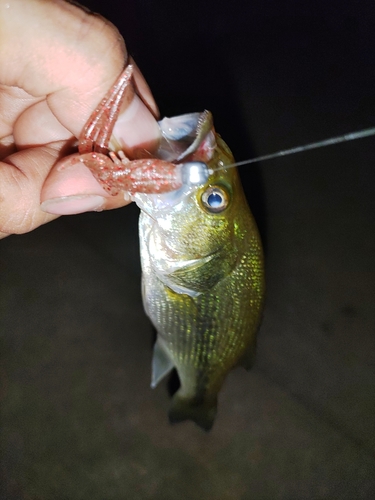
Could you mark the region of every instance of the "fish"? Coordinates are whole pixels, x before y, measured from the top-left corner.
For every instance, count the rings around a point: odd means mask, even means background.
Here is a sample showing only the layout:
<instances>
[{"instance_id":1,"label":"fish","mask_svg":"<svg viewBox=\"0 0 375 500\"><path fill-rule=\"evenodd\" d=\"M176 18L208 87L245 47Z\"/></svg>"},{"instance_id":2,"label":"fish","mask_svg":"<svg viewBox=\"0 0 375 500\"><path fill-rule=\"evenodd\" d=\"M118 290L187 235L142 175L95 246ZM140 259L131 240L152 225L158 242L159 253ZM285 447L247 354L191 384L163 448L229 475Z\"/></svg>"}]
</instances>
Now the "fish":
<instances>
[{"instance_id":1,"label":"fish","mask_svg":"<svg viewBox=\"0 0 375 500\"><path fill-rule=\"evenodd\" d=\"M228 373L238 365L250 370L254 362L257 332L261 321L265 291L264 262L262 245L256 223L248 206L236 168L224 168L235 163L232 153L221 137L214 130L211 112L205 111L162 120L160 125L166 145L163 155L171 162L177 150L177 160L190 168L180 189L160 194L134 193L133 198L140 209L139 230L142 276L142 293L144 308L158 334L153 350L151 387L155 386L175 368L181 386L173 397L169 411L169 419L172 424L190 419L207 432L211 429L217 413L218 394ZM201 163L209 168L199 173Z\"/></svg>"}]
</instances>

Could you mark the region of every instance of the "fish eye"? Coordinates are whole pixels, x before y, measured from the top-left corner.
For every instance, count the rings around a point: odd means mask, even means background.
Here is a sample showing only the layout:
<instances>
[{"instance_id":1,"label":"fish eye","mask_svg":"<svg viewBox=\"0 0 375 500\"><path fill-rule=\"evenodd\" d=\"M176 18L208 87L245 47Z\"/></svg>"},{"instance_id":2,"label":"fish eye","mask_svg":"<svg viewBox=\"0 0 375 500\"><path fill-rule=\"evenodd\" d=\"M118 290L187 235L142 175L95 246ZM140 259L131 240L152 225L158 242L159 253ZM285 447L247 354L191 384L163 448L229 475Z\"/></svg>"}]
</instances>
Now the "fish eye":
<instances>
[{"instance_id":1,"label":"fish eye","mask_svg":"<svg viewBox=\"0 0 375 500\"><path fill-rule=\"evenodd\" d=\"M217 213L221 212L226 209L229 203L229 198L227 193L221 187L215 186L211 186L205 190L202 195L201 199L204 206L208 211L213 213Z\"/></svg>"}]
</instances>

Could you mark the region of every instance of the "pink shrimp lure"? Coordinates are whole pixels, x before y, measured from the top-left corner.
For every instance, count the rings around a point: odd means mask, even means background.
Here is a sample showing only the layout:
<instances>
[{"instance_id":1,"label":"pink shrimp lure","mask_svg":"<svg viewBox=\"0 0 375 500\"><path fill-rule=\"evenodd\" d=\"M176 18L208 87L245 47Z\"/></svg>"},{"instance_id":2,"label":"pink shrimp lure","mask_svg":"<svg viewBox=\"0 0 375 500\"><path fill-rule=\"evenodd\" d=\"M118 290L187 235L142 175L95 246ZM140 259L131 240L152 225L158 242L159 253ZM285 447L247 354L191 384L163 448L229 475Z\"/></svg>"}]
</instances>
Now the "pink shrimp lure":
<instances>
[{"instance_id":1,"label":"pink shrimp lure","mask_svg":"<svg viewBox=\"0 0 375 500\"><path fill-rule=\"evenodd\" d=\"M134 94L132 83L133 65L128 65L91 115L80 135L78 149L79 155L67 160L74 163L81 162L88 167L104 189L112 195L116 195L121 189L131 194L138 192L143 193L161 193L171 191L181 187L181 180L179 171L174 163L155 158L151 158L131 160L126 157L123 151L110 151L109 144L113 129L122 104L126 99L130 102Z\"/></svg>"}]
</instances>

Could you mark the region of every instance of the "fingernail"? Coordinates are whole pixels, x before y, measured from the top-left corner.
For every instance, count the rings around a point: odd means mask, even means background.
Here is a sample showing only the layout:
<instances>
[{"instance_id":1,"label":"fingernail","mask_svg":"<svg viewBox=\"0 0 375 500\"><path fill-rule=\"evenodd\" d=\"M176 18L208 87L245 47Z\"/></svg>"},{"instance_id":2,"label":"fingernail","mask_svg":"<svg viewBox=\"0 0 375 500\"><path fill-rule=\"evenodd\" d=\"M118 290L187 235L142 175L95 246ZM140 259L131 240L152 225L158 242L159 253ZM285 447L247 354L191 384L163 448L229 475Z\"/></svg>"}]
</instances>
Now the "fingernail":
<instances>
[{"instance_id":1,"label":"fingernail","mask_svg":"<svg viewBox=\"0 0 375 500\"><path fill-rule=\"evenodd\" d=\"M77 195L65 196L49 199L42 202L40 206L41 210L48 213L58 215L70 215L82 213L90 211L101 211L104 207L107 198L97 195L83 194L81 195Z\"/></svg>"}]
</instances>

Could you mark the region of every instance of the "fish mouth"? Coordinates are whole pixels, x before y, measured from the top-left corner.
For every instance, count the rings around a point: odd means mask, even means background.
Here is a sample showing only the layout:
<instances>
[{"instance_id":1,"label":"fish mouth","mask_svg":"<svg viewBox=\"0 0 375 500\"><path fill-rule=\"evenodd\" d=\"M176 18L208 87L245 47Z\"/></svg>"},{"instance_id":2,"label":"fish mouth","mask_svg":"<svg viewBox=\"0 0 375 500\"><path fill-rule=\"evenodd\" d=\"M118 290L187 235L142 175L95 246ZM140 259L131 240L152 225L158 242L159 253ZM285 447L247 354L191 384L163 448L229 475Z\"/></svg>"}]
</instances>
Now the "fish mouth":
<instances>
[{"instance_id":1,"label":"fish mouth","mask_svg":"<svg viewBox=\"0 0 375 500\"><path fill-rule=\"evenodd\" d=\"M211 159L216 146L216 140L213 126L212 115L208 110L201 113L194 113L164 119L158 122L161 135L161 139L159 148L156 154L157 158L178 164L176 167L181 165L183 161L188 162L191 160L195 162L205 163ZM142 211L144 211L150 218L154 220L163 215L163 212L172 208L185 199L196 187L197 182L186 182L182 179L183 184L179 189L165 193L152 194L140 193L133 194L132 198ZM204 183L208 180L202 177L201 182Z\"/></svg>"},{"instance_id":2,"label":"fish mouth","mask_svg":"<svg viewBox=\"0 0 375 500\"><path fill-rule=\"evenodd\" d=\"M196 151L209 133L213 128L213 123L212 114L206 110L201 113L194 113L186 114L169 118L167 117L158 122L159 127L161 134L161 138L157 156L161 159L180 162Z\"/></svg>"}]
</instances>

